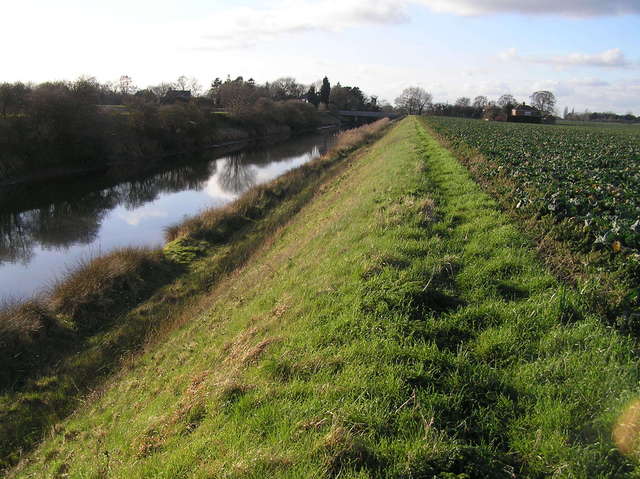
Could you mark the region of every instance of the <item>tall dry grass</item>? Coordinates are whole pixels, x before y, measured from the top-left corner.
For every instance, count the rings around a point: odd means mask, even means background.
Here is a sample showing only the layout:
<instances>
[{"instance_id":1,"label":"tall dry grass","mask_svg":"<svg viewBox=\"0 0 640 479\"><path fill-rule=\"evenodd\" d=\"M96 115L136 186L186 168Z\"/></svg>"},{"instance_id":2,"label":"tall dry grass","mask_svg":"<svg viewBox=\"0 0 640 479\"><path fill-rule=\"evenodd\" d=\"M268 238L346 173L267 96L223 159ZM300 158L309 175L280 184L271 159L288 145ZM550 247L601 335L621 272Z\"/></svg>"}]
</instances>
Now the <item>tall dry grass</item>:
<instances>
[{"instance_id":1,"label":"tall dry grass","mask_svg":"<svg viewBox=\"0 0 640 479\"><path fill-rule=\"evenodd\" d=\"M356 147L372 139L384 128L390 123L389 118L384 118L372 123L344 131L339 134L336 142L332 148L327 154L329 156L347 152Z\"/></svg>"},{"instance_id":2,"label":"tall dry grass","mask_svg":"<svg viewBox=\"0 0 640 479\"><path fill-rule=\"evenodd\" d=\"M52 287L48 299L48 307L57 313L66 315L80 328L87 327L88 318L82 318L88 313L108 312L115 303L129 303L136 298L144 289L144 285L147 280L145 273L159 266L163 258L159 251L140 247L129 247L114 251L106 255L82 261L61 280Z\"/></svg>"},{"instance_id":3,"label":"tall dry grass","mask_svg":"<svg viewBox=\"0 0 640 479\"><path fill-rule=\"evenodd\" d=\"M21 304L15 303L4 304L0 313L0 351L5 352L10 349L14 348L16 344L27 344L32 343L37 340L40 336L46 333L53 321L48 310L44 304L36 300L31 300Z\"/></svg>"},{"instance_id":4,"label":"tall dry grass","mask_svg":"<svg viewBox=\"0 0 640 479\"><path fill-rule=\"evenodd\" d=\"M70 343L76 343L87 335L99 329L126 307L140 300L153 289L153 278L166 267L160 251L143 248L125 248L108 254L81 262L68 272L65 278L52 286L49 291L25 302L8 302L0 307L0 363L2 367L0 373L0 388L23 380L30 372L47 366L49 362L65 355Z\"/></svg>"},{"instance_id":5,"label":"tall dry grass","mask_svg":"<svg viewBox=\"0 0 640 479\"><path fill-rule=\"evenodd\" d=\"M52 313L43 302L35 299L22 303L7 303L3 305L0 314L0 372L0 385L5 385L13 383L18 380L20 375L28 371L36 365L45 360L48 355L42 345L47 339L57 335L59 326Z\"/></svg>"}]
</instances>

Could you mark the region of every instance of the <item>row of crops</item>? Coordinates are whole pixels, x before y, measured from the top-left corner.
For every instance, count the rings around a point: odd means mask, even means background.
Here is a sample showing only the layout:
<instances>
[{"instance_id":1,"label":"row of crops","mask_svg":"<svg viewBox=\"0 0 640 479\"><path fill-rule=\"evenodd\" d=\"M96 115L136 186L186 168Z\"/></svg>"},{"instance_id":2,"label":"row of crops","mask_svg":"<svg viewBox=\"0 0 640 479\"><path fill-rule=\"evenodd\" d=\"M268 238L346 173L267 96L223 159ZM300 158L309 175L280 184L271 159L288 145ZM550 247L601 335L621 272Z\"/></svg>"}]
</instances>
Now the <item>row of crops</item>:
<instances>
[{"instance_id":1,"label":"row of crops","mask_svg":"<svg viewBox=\"0 0 640 479\"><path fill-rule=\"evenodd\" d=\"M640 126L582 126L540 125L490 122L452 118L432 117L427 121L435 131L448 139L454 148L469 146L483 154L488 161L480 163L478 172L487 179L506 178L512 186L509 191L509 199L518 208L524 208L538 215L551 215L559 222L570 224L582 234L584 247L601 249L609 248L614 252L637 253L640 249Z\"/></svg>"}]
</instances>

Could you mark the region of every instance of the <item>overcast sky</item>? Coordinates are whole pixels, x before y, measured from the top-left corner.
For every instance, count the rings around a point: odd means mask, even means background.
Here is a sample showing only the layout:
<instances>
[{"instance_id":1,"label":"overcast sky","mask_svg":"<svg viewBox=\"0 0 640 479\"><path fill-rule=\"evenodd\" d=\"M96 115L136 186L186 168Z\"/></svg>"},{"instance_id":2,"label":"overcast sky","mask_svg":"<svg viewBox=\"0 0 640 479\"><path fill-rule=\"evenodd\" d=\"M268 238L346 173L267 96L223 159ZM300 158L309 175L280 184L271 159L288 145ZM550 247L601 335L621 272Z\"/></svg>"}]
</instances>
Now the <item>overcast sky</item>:
<instances>
[{"instance_id":1,"label":"overcast sky","mask_svg":"<svg viewBox=\"0 0 640 479\"><path fill-rule=\"evenodd\" d=\"M419 85L432 92L435 101L453 101L460 96L485 95L494 99L504 92L525 100L536 89L550 89L558 96L559 108L640 113L640 0L194 0L111 0L103 3L84 0L25 0L3 2L0 35L0 81L39 81L76 78L81 75L95 76L101 81L114 80L126 73L140 86L173 80L181 75L194 76L207 86L214 77L241 76L262 82L289 75L309 84L327 75L332 82L360 86L367 94L376 94L391 102L406 86Z\"/></svg>"}]
</instances>

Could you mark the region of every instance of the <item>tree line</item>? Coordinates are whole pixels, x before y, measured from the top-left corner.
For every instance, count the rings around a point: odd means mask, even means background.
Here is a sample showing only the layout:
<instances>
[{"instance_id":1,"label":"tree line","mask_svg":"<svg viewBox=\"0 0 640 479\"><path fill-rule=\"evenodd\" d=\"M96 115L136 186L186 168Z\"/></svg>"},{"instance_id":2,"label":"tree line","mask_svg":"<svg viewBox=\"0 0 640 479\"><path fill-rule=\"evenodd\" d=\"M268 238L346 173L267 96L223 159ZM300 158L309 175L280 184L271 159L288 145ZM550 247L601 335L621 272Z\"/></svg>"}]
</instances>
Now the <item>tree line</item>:
<instances>
[{"instance_id":1,"label":"tree line","mask_svg":"<svg viewBox=\"0 0 640 479\"><path fill-rule=\"evenodd\" d=\"M471 118L488 118L493 119L500 115L508 115L513 108L522 103L511 94L503 94L496 101L482 95L476 96L473 100L469 97L459 97L453 104L446 102L438 102L434 103L432 94L423 88L415 86L406 88L395 100L396 109L402 113L419 115L427 113L432 115L453 116ZM551 91L536 91L529 98L531 105L536 108L545 115L551 115L555 114L556 98Z\"/></svg>"},{"instance_id":2,"label":"tree line","mask_svg":"<svg viewBox=\"0 0 640 479\"><path fill-rule=\"evenodd\" d=\"M115 105L138 106L142 104L165 104L170 91L187 91L191 102L201 107L219 108L234 114L246 114L259 104L262 110L268 102L298 101L308 103L320 110L353 110L376 111L393 108L385 101L380 102L377 96L365 94L359 86L344 86L339 82L332 86L327 77L310 85L300 83L290 76L259 84L252 78L246 79L242 75L233 79L229 76L223 81L218 77L213 80L208 89L204 89L197 79L183 75L173 82L163 82L140 89L129 75L122 75L117 81L100 83L93 77L81 77L74 81L45 82L40 84L0 83L0 116L5 120L12 115L34 115L41 100L56 97L62 111L66 103L72 110L80 104L85 106L98 105Z\"/></svg>"},{"instance_id":3,"label":"tree line","mask_svg":"<svg viewBox=\"0 0 640 479\"><path fill-rule=\"evenodd\" d=\"M223 108L234 113L239 113L265 100L278 101L294 100L307 102L320 110L329 111L350 110L379 111L384 107L391 107L385 103L379 104L377 95L368 96L357 86L344 86L339 82L332 86L329 80L326 76L320 81L310 85L301 84L291 77L283 77L271 82L258 84L251 78L247 80L240 76L233 80L228 77L224 82L218 77L212 82L206 96L217 107Z\"/></svg>"},{"instance_id":4,"label":"tree line","mask_svg":"<svg viewBox=\"0 0 640 479\"><path fill-rule=\"evenodd\" d=\"M614 122L623 123L635 123L640 122L640 116L635 116L630 112L623 115L612 112L591 112L587 110L581 113L579 111L577 114L573 108L570 112L567 106L565 107L563 116L564 120L579 121Z\"/></svg>"},{"instance_id":5,"label":"tree line","mask_svg":"<svg viewBox=\"0 0 640 479\"><path fill-rule=\"evenodd\" d=\"M468 97L459 97L454 103L440 102L434 102L431 93L420 87L408 87L395 100L396 111L408 114L426 114L472 118L481 119L479 118L493 119L508 118L512 109L524 102L509 94L504 94L494 100L482 95L477 96L472 99ZM622 115L611 112L591 112L587 110L581 113L577 113L565 106L562 116L564 120L634 123L640 121L640 116L635 116L630 112ZM555 94L549 91L536 91L528 98L529 104L537 109L545 116L557 116L556 108L557 100Z\"/></svg>"}]
</instances>

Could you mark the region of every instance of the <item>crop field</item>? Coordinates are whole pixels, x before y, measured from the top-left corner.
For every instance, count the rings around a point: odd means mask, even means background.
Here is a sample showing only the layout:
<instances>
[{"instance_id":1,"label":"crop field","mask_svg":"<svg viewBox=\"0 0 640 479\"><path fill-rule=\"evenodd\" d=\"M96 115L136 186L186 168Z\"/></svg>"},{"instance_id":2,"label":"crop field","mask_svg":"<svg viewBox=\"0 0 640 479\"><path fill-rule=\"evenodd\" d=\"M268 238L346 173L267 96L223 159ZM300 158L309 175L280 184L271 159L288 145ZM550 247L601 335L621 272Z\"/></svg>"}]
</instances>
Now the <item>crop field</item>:
<instances>
[{"instance_id":1,"label":"crop field","mask_svg":"<svg viewBox=\"0 0 640 479\"><path fill-rule=\"evenodd\" d=\"M490 180L500 177L510 184L508 196L515 207L540 216L552 216L556 222L570 226L583 251L595 250L608 251L614 254L622 253L628 260L637 261L640 248L640 126L559 126L488 122L452 118L432 117L427 121L435 131L446 138L454 148L468 146L480 152L489 161L477 164L479 174Z\"/></svg>"}]
</instances>

